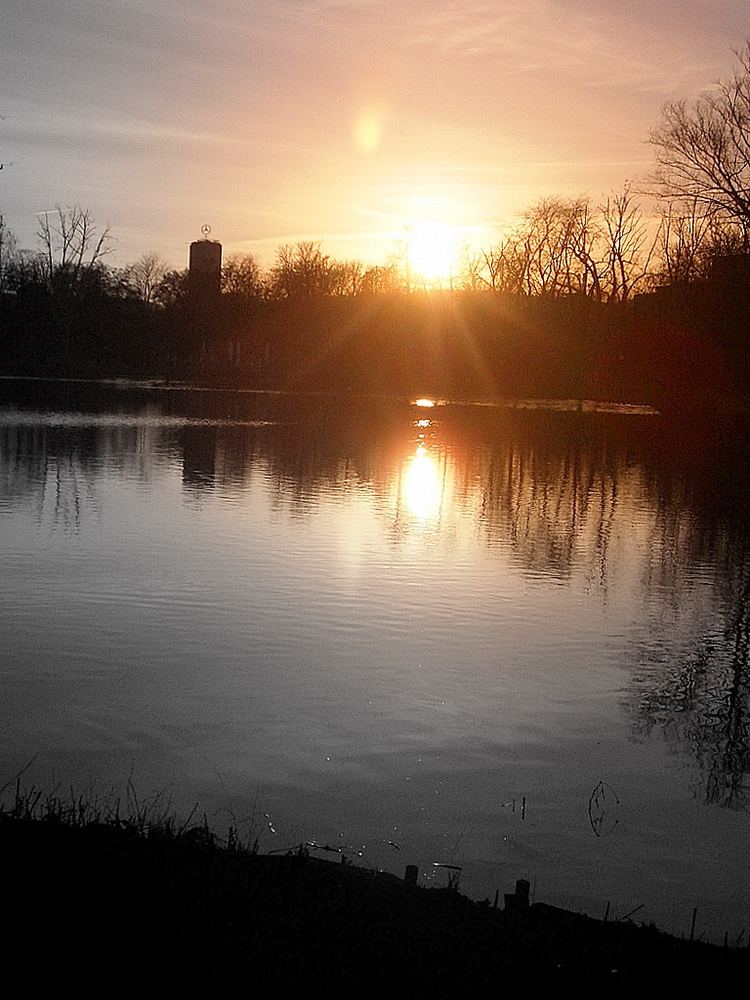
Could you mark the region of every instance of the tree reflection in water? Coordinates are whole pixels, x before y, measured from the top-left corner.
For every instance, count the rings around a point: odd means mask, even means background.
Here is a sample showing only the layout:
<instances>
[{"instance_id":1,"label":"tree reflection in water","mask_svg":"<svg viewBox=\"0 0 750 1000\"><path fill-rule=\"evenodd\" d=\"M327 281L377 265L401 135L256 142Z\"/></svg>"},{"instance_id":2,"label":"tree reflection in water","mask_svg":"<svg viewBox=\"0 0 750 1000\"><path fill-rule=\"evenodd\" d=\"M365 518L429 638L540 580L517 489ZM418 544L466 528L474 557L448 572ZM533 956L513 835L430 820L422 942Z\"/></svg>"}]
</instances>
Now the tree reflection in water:
<instances>
[{"instance_id":1,"label":"tree reflection in water","mask_svg":"<svg viewBox=\"0 0 750 1000\"><path fill-rule=\"evenodd\" d=\"M750 804L747 781L750 770L750 569L746 563L735 580L724 610L724 621L706 635L695 652L676 664L664 663L658 669L648 668L637 678L638 701L637 728L647 735L656 727L661 729L670 743L688 750L697 762L701 773L700 792L708 803L739 809L747 809Z\"/></svg>"},{"instance_id":2,"label":"tree reflection in water","mask_svg":"<svg viewBox=\"0 0 750 1000\"><path fill-rule=\"evenodd\" d=\"M672 607L679 610L691 598L689 581L702 577L711 590L704 616L709 623L688 647L680 652L657 636L643 656L633 682L636 731L647 734L658 728L672 747L689 753L698 765L700 777L694 792L708 803L736 809L749 809L748 776L750 769L750 525L748 521L748 477L742 436L733 432L702 447L695 441L670 463L674 469L669 476L662 475L657 495L659 510L647 587L661 592Z\"/></svg>"},{"instance_id":3,"label":"tree reflection in water","mask_svg":"<svg viewBox=\"0 0 750 1000\"><path fill-rule=\"evenodd\" d=\"M645 418L437 407L421 411L397 402L198 393L112 395L100 390L75 400L75 411L90 415L76 423L67 396L53 406L65 419L49 423L50 388L45 386L43 402L17 400L0 425L0 499L7 507L31 502L54 530L75 531L96 510L98 482L105 474L157 488L179 469L185 503L203 496L239 499L259 472L273 503L295 518L304 518L322 497L363 489L394 545L415 532L448 536L467 523L489 551L503 552L522 576L545 578L596 593L606 603L610 590L624 589L625 563L638 566L637 598L671 620L641 645L625 702L637 733L663 733L669 744L692 755L702 774L698 793L711 804L748 809L747 776L750 766L750 540L743 450L732 435L708 443L668 431Z\"/></svg>"}]
</instances>

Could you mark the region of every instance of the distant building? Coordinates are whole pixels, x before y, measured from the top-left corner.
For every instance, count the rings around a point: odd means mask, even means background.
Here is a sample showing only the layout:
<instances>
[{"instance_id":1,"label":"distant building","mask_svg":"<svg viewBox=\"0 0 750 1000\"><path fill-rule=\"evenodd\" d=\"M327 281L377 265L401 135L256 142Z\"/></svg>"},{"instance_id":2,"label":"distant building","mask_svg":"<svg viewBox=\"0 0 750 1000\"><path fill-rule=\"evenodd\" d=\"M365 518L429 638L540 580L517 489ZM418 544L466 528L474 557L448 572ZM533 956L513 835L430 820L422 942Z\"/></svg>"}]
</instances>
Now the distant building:
<instances>
[{"instance_id":1,"label":"distant building","mask_svg":"<svg viewBox=\"0 0 750 1000\"><path fill-rule=\"evenodd\" d=\"M222 246L220 242L207 238L211 227L204 227L205 238L191 243L189 257L188 291L190 300L197 304L210 305L219 299L221 290Z\"/></svg>"}]
</instances>

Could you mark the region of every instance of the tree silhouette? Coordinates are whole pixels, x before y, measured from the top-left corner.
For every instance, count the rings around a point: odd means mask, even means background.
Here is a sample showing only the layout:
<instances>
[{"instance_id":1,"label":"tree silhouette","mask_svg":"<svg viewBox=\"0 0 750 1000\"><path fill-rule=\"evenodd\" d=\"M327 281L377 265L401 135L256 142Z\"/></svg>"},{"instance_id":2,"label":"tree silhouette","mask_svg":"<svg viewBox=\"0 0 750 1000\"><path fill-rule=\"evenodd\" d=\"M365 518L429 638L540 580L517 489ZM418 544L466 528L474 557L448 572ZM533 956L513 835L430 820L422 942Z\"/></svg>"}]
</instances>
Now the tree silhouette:
<instances>
[{"instance_id":1,"label":"tree silhouette","mask_svg":"<svg viewBox=\"0 0 750 1000\"><path fill-rule=\"evenodd\" d=\"M78 284L85 272L93 270L107 254L113 252L112 239L108 226L100 231L89 210L77 205L65 208L58 204L53 212L41 213L37 234L41 246L40 259L49 288L73 288Z\"/></svg>"},{"instance_id":2,"label":"tree silhouette","mask_svg":"<svg viewBox=\"0 0 750 1000\"><path fill-rule=\"evenodd\" d=\"M5 289L7 271L15 257L16 251L16 245L15 238L6 223L3 214L0 212L0 295Z\"/></svg>"},{"instance_id":3,"label":"tree silhouette","mask_svg":"<svg viewBox=\"0 0 750 1000\"><path fill-rule=\"evenodd\" d=\"M738 64L732 77L727 81L720 82L690 106L684 101L667 103L662 110L662 120L650 133L650 142L656 148L657 168L655 178L659 194L671 200L680 199L698 202L711 212L720 212L735 223L742 232L745 249L750 245L750 40L736 53Z\"/></svg>"},{"instance_id":4,"label":"tree silhouette","mask_svg":"<svg viewBox=\"0 0 750 1000\"><path fill-rule=\"evenodd\" d=\"M312 298L329 294L331 282L331 258L322 253L319 242L303 241L293 245L283 245L277 249L276 260L271 273L271 283L274 294L280 298Z\"/></svg>"},{"instance_id":5,"label":"tree silhouette","mask_svg":"<svg viewBox=\"0 0 750 1000\"><path fill-rule=\"evenodd\" d=\"M152 304L158 300L161 285L167 272L167 264L156 253L150 252L144 254L125 269L124 276L126 287L134 294L145 303Z\"/></svg>"},{"instance_id":6,"label":"tree silhouette","mask_svg":"<svg viewBox=\"0 0 750 1000\"><path fill-rule=\"evenodd\" d=\"M225 259L222 268L222 292L235 297L244 302L254 301L264 297L266 288L258 261L253 255L232 254Z\"/></svg>"},{"instance_id":7,"label":"tree silhouette","mask_svg":"<svg viewBox=\"0 0 750 1000\"><path fill-rule=\"evenodd\" d=\"M630 188L627 183L620 193L610 195L600 209L604 227L604 254L602 283L607 289L606 297L611 301L626 301L649 275L653 254L657 243L648 240L646 223L640 206L634 202Z\"/></svg>"}]
</instances>

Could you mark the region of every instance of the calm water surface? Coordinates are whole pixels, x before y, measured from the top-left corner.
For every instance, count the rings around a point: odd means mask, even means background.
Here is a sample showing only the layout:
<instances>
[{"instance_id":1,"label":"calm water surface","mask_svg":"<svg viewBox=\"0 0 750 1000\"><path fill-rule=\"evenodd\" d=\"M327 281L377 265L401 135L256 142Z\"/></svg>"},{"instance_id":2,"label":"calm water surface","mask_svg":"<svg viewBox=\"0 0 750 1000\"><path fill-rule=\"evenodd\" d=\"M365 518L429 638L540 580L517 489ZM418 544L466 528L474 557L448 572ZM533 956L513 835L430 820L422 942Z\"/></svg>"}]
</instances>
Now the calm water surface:
<instances>
[{"instance_id":1,"label":"calm water surface","mask_svg":"<svg viewBox=\"0 0 750 1000\"><path fill-rule=\"evenodd\" d=\"M747 775L750 764L750 538L745 453L734 437L671 431L658 416L458 406L419 407L403 402L6 382L0 388L0 593L0 785L36 754L29 780L122 789L130 776L141 795L164 790L184 812L197 800L218 829L234 814L256 833L263 851L308 841L344 848L365 863L402 873L406 863L418 863L425 882L446 883L434 862L462 866L461 888L478 899L529 877L538 899L602 915L608 900L616 917L643 903L637 917L676 931L688 929L693 905L698 907L698 928L715 937L750 926Z\"/></svg>"}]
</instances>

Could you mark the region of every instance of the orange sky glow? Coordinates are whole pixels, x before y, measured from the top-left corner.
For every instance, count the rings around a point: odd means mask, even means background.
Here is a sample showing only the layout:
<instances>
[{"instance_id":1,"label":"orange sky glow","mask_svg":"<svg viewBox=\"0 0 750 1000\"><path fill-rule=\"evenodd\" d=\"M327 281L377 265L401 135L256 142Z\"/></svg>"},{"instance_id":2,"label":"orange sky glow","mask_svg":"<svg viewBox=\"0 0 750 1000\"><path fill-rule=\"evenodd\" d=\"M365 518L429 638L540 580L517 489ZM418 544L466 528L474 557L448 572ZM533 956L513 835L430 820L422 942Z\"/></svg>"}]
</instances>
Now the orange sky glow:
<instances>
[{"instance_id":1,"label":"orange sky glow","mask_svg":"<svg viewBox=\"0 0 750 1000\"><path fill-rule=\"evenodd\" d=\"M186 266L188 244L208 222L227 252L251 252L268 265L278 244L311 239L333 256L380 264L407 246L413 272L447 280L462 250L490 246L531 202L547 194L600 196L648 173L652 157L645 140L665 100L693 97L729 71L747 31L747 0L630 0L524 0L396 3L391 0L213 0L75 0L5 0L0 25L0 160L14 163L0 175L0 208L22 247L33 247L37 214L59 203L87 205L98 222L110 224L117 241L116 264L154 250L174 266Z\"/></svg>"}]
</instances>

